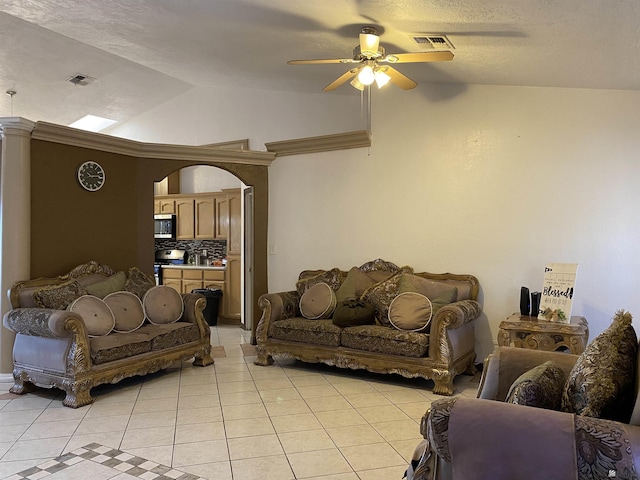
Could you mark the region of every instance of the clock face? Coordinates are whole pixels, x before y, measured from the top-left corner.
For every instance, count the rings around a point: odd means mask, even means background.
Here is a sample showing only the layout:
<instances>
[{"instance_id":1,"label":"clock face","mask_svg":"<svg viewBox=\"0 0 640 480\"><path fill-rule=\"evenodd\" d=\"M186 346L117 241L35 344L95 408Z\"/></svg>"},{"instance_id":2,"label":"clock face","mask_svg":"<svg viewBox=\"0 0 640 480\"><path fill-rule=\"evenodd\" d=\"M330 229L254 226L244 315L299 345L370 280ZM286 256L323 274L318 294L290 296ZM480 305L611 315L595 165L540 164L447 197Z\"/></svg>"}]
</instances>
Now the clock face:
<instances>
[{"instance_id":1,"label":"clock face","mask_svg":"<svg viewBox=\"0 0 640 480\"><path fill-rule=\"evenodd\" d=\"M80 165L77 172L77 177L79 182L82 187L89 191L97 191L105 184L105 173L103 167L99 164L93 161L87 161Z\"/></svg>"}]
</instances>

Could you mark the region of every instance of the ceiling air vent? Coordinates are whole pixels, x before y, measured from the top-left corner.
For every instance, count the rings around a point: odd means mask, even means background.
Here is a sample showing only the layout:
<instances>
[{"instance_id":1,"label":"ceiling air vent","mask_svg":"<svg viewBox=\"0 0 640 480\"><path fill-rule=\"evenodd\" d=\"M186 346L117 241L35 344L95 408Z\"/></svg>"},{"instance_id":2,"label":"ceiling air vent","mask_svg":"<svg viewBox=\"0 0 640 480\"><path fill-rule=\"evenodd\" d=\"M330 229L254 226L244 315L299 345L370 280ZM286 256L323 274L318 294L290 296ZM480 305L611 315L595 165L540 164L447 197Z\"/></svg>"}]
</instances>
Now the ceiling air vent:
<instances>
[{"instance_id":1,"label":"ceiling air vent","mask_svg":"<svg viewBox=\"0 0 640 480\"><path fill-rule=\"evenodd\" d=\"M86 86L95 81L96 79L87 75L78 73L68 78L67 81L77 86Z\"/></svg>"},{"instance_id":2,"label":"ceiling air vent","mask_svg":"<svg viewBox=\"0 0 640 480\"><path fill-rule=\"evenodd\" d=\"M444 35L440 34L419 34L415 35L411 35L412 40L419 45L424 49L431 50L451 50L455 49L455 48L448 38Z\"/></svg>"}]
</instances>

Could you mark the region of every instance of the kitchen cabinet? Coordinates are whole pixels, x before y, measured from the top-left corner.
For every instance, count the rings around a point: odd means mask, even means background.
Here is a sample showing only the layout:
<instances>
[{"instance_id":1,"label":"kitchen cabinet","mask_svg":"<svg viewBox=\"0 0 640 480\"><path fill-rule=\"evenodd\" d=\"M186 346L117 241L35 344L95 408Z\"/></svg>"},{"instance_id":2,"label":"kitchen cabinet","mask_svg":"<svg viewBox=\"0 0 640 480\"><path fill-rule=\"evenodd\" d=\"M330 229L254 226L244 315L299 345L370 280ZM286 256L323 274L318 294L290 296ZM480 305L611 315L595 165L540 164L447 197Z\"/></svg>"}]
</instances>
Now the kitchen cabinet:
<instances>
[{"instance_id":1,"label":"kitchen cabinet","mask_svg":"<svg viewBox=\"0 0 640 480\"><path fill-rule=\"evenodd\" d=\"M190 293L192 290L205 288L220 289L223 294L221 303L219 307L219 315L228 317L227 312L224 306L226 285L225 281L226 273L224 270L217 270L193 267L186 267L184 268L163 268L162 277L162 284L172 288L181 293Z\"/></svg>"},{"instance_id":2,"label":"kitchen cabinet","mask_svg":"<svg viewBox=\"0 0 640 480\"><path fill-rule=\"evenodd\" d=\"M176 214L175 207L175 198L166 196L164 197L154 197L154 214Z\"/></svg>"},{"instance_id":3,"label":"kitchen cabinet","mask_svg":"<svg viewBox=\"0 0 640 480\"><path fill-rule=\"evenodd\" d=\"M215 198L216 200L215 226L216 234L216 238L221 239L227 239L229 231L229 206L228 199L226 194L217 194Z\"/></svg>"},{"instance_id":4,"label":"kitchen cabinet","mask_svg":"<svg viewBox=\"0 0 640 480\"><path fill-rule=\"evenodd\" d=\"M212 196L210 197L198 197L194 199L194 213L195 217L194 228L194 237L197 239L210 239L217 238L215 230L214 221L216 205L216 199Z\"/></svg>"},{"instance_id":5,"label":"kitchen cabinet","mask_svg":"<svg viewBox=\"0 0 640 480\"><path fill-rule=\"evenodd\" d=\"M195 218L194 214L195 210L194 197L181 197L175 200L176 219L177 223L176 228L176 240L187 240L195 238Z\"/></svg>"}]
</instances>

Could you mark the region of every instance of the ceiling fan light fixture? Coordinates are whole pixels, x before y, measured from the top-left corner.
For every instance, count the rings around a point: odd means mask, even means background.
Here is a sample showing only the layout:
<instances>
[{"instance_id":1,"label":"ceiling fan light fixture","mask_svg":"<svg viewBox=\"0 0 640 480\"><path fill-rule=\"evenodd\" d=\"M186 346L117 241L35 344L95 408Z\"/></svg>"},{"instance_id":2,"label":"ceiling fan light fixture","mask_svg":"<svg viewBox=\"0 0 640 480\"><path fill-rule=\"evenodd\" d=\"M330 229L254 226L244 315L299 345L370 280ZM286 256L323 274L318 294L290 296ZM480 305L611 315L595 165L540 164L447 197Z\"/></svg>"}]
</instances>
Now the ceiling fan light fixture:
<instances>
[{"instance_id":1,"label":"ceiling fan light fixture","mask_svg":"<svg viewBox=\"0 0 640 480\"><path fill-rule=\"evenodd\" d=\"M364 65L360 71L357 76L358 81L364 85L371 85L375 80L375 75L373 69L371 65Z\"/></svg>"},{"instance_id":2,"label":"ceiling fan light fixture","mask_svg":"<svg viewBox=\"0 0 640 480\"><path fill-rule=\"evenodd\" d=\"M379 36L375 34L367 33L362 33L359 35L360 47L360 51L362 55L368 58L378 56L379 52Z\"/></svg>"},{"instance_id":3,"label":"ceiling fan light fixture","mask_svg":"<svg viewBox=\"0 0 640 480\"><path fill-rule=\"evenodd\" d=\"M391 77L383 71L379 69L374 72L375 81L379 89L383 88L386 84L390 81Z\"/></svg>"},{"instance_id":4,"label":"ceiling fan light fixture","mask_svg":"<svg viewBox=\"0 0 640 480\"><path fill-rule=\"evenodd\" d=\"M359 81L357 76L356 75L350 83L353 87L363 92L365 85L363 84Z\"/></svg>"}]
</instances>

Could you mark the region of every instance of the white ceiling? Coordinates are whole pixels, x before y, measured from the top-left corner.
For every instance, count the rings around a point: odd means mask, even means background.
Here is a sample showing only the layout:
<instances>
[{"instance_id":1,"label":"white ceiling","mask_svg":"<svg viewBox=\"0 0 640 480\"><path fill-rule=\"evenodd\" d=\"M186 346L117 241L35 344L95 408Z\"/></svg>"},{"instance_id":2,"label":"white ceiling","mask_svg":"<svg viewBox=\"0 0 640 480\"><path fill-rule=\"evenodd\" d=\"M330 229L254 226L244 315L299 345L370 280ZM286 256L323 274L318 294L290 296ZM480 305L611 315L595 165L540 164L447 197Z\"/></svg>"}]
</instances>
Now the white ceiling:
<instances>
[{"instance_id":1,"label":"white ceiling","mask_svg":"<svg viewBox=\"0 0 640 480\"><path fill-rule=\"evenodd\" d=\"M425 50L411 40L411 34L431 33L446 34L455 47L452 62L396 65L397 69L420 83L433 82L640 90L640 3L636 0L471 0L464 2L450 0L89 0L1 0L0 5L0 115L67 124L88 113L125 121L194 87L244 87L309 92L318 92L349 67L344 65L286 65L288 59L351 57L361 26L374 24L382 32L381 43L389 53ZM78 72L97 78L96 82L85 87L71 85L67 79ZM348 84L326 95L355 94ZM13 100L3 92L7 90L18 91Z\"/></svg>"}]
</instances>

